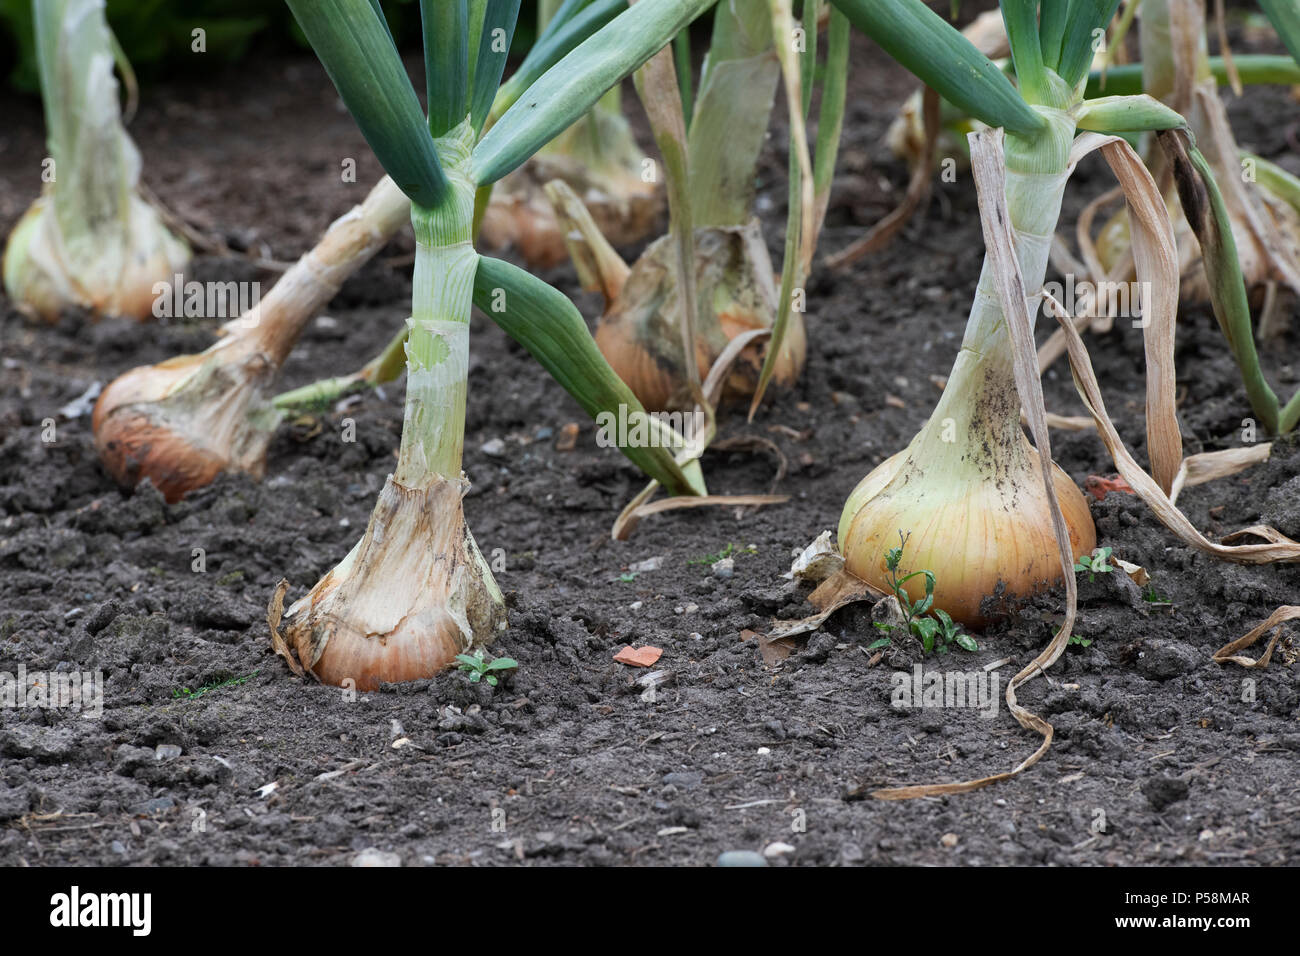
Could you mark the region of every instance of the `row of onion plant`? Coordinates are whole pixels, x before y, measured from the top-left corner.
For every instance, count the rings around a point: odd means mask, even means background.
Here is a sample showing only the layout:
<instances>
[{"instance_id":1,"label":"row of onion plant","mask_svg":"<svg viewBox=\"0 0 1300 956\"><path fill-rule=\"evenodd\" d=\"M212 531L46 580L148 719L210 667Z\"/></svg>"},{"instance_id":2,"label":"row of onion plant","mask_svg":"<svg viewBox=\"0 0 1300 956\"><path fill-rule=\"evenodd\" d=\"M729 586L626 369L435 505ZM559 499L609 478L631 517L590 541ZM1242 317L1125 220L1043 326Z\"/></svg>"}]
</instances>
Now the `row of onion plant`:
<instances>
[{"instance_id":1,"label":"row of onion plant","mask_svg":"<svg viewBox=\"0 0 1300 956\"><path fill-rule=\"evenodd\" d=\"M93 418L96 447L105 468L125 488L149 479L171 503L227 472L244 472L259 478L264 474L267 448L283 418L296 410L319 408L353 390L394 380L405 369L405 326L362 369L346 375L329 377L277 395L275 389L281 368L308 323L329 303L341 286L411 221L409 197L386 175L363 201L330 225L321 240L282 275L270 291L251 310L223 326L221 338L202 353L175 356L160 363L130 369L107 386L97 402ZM619 9L597 0L569 0L553 15L509 80L501 85L476 135L502 116L552 67L614 18ZM479 188L476 212L483 219L493 183ZM488 34L498 51L510 43Z\"/></svg>"},{"instance_id":2,"label":"row of onion plant","mask_svg":"<svg viewBox=\"0 0 1300 956\"><path fill-rule=\"evenodd\" d=\"M591 108L602 94L649 59L708 6L707 0L642 0L596 31L537 79L480 139L505 65L505 54L491 40L494 30L514 31L518 0L422 1L428 113L423 113L380 12L367 0L288 0L291 9L377 157L409 199L416 244L411 311L408 321L406 405L398 461L379 496L365 534L347 556L280 616L278 600L271 611L275 648L294 665L332 684L352 680L358 688L432 675L469 647L489 641L505 624L503 598L464 521L462 502L467 486L461 467L468 371L470 310L476 300L489 308L494 294L506 301L503 324L591 414L623 405L643 415L640 405L601 357L577 309L559 292L515 266L479 255L472 242L476 190L501 179ZM671 492L699 493L698 467L683 466L658 442L655 447L623 450Z\"/></svg>"}]
</instances>

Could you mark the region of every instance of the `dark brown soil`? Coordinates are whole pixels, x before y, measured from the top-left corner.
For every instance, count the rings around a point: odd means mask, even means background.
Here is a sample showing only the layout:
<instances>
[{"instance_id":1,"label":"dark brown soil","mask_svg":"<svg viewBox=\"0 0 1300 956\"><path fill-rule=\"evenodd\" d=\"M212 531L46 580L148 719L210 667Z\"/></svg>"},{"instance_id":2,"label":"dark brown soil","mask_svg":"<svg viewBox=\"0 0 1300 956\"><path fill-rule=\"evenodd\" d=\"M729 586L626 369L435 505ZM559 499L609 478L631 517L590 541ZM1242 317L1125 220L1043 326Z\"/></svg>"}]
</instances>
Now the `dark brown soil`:
<instances>
[{"instance_id":1,"label":"dark brown soil","mask_svg":"<svg viewBox=\"0 0 1300 956\"><path fill-rule=\"evenodd\" d=\"M616 451L599 448L578 407L493 325L476 317L465 466L473 484L466 515L485 554L502 549L512 624L493 649L521 663L495 690L456 673L358 696L294 678L270 650L263 612L280 577L300 596L354 544L393 460L401 425L401 383L283 431L272 447L265 481L227 476L171 508L149 487L127 496L112 487L93 454L88 415L61 417L62 406L130 367L206 346L216 322L27 324L7 302L0 311L0 671L103 670L106 708L98 721L51 709L0 710L0 861L9 864L348 864L366 847L397 854L404 864L711 864L721 852L790 844L789 864L1281 864L1296 860L1300 694L1292 637L1263 672L1212 663L1211 652L1300 595L1300 569L1218 564L1177 543L1132 496L1112 494L1093 506L1101 544L1146 567L1169 606L1154 606L1110 575L1083 585L1078 632L1091 640L1022 692L1021 701L1057 726L1050 753L1022 777L966 796L886 804L865 795L879 785L967 779L1011 768L1039 744L1000 707L994 720L964 709L891 709L891 673L914 663L905 653L872 667L866 648L876 637L866 609L842 611L783 664L768 667L740 632L807 610L783 577L793 553L835 522L853 484L923 424L959 339L983 253L972 188L963 176L885 254L812 281L808 304L810 355L803 381L749 425L733 413L722 436L757 435L776 443L788 461L788 505L750 514L706 509L651 517L628 544L607 541L611 522L643 481ZM173 210L231 243L294 259L379 176L379 169L313 59L241 67L218 83L150 88L134 126L149 183ZM880 144L890 114L912 85L868 43L857 43L844 151L823 250L842 247L895 201L906 172ZM286 388L357 367L407 315L410 267L387 262L411 249L405 236L353 279L306 335L284 372ZM1187 310L1177 344L1188 452L1237 445L1248 406L1211 316ZM1186 513L1210 536L1264 519L1300 536L1300 446L1285 442L1266 466L1183 494ZM6 95L0 146L0 227L7 231L35 193L42 148L38 104ZM1139 334L1122 323L1089 343L1112 415L1142 457L1142 350ZM981 651L930 660L926 667L969 670L1006 657L1000 686L1048 641L1063 602L1055 593L979 636ZM1285 141L1300 112L1285 90L1265 90L1231 108L1243 146L1300 170ZM753 454L713 453L705 461L712 491L766 492L775 463ZM1077 480L1114 471L1094 434L1054 433L1056 459ZM762 213L775 254L784 214L784 131L777 131L764 172ZM661 646L668 679L649 702L614 652L628 644ZM1294 330L1264 351L1280 392L1300 385ZM199 258L197 277L273 280L238 258ZM1065 221L1109 182L1101 164L1088 162L1071 191ZM1044 378L1052 411L1083 413L1061 365ZM703 559L734 544L734 577L722 580ZM554 437L567 422L584 421L576 451L557 452ZM339 182L343 158L358 160L358 184ZM577 283L568 267L546 277L572 293ZM357 442L340 441L342 418L355 418ZM43 443L41 421L57 418L57 441ZM629 576L627 567L653 557L661 568ZM205 549L206 572L192 571L193 548Z\"/></svg>"}]
</instances>

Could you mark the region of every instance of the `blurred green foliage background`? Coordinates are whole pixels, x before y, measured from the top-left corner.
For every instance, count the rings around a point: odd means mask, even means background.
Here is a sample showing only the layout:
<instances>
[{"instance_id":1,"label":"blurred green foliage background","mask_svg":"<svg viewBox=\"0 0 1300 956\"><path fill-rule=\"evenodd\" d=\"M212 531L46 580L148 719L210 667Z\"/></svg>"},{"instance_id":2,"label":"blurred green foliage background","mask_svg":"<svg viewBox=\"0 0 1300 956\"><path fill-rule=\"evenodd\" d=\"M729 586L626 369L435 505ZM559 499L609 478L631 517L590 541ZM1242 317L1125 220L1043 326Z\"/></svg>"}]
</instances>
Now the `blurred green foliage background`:
<instances>
[{"instance_id":1,"label":"blurred green foliage background","mask_svg":"<svg viewBox=\"0 0 1300 956\"><path fill-rule=\"evenodd\" d=\"M296 49L308 53L307 44L285 3L280 0L107 0L107 18L142 85L164 76L211 74L247 56L272 54ZM38 87L32 20L32 0L0 0L0 77L22 91L37 93ZM417 0L380 0L399 48L415 53L420 50L420 15ZM512 51L517 56L531 44L536 24L536 2L523 2ZM192 51L193 31L199 27L205 31L206 52L198 55Z\"/></svg>"}]
</instances>

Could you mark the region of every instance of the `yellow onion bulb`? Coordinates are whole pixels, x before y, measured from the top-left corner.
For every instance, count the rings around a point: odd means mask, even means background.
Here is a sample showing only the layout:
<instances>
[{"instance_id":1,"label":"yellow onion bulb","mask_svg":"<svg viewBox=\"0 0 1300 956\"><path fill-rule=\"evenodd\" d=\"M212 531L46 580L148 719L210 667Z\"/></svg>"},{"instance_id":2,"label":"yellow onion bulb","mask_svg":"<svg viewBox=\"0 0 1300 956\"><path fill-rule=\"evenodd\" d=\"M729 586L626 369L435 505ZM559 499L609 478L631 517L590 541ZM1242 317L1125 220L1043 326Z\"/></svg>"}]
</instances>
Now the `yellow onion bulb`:
<instances>
[{"instance_id":1,"label":"yellow onion bulb","mask_svg":"<svg viewBox=\"0 0 1300 956\"><path fill-rule=\"evenodd\" d=\"M185 494L212 482L223 470L245 471L260 479L264 469L266 449L279 418L263 401L276 371L259 351L234 337L221 340L204 353L178 356L155 365L133 368L110 383L99 396L92 417L95 445L103 466L119 485L131 489L147 477L170 504L180 500Z\"/></svg>"},{"instance_id":2,"label":"yellow onion bulb","mask_svg":"<svg viewBox=\"0 0 1300 956\"><path fill-rule=\"evenodd\" d=\"M11 233L4 253L3 276L6 291L20 309L49 322L56 322L63 307L77 306L90 310L94 316L119 315L144 320L152 318L156 284L170 281L186 267L190 258L189 246L169 232L154 209L134 194L129 195L124 228L79 236L74 242L61 233L52 194L40 197L30 206Z\"/></svg>"},{"instance_id":3,"label":"yellow onion bulb","mask_svg":"<svg viewBox=\"0 0 1300 956\"><path fill-rule=\"evenodd\" d=\"M863 479L849 497L839 523L838 542L847 570L885 593L893 593L885 559L887 550L900 546L900 532L906 539L898 576L927 569L935 573L935 605L966 626L979 627L988 622L980 607L986 597L997 595L1021 599L1062 582L1062 567L1037 454L1021 432L1015 451L996 462L990 459L1004 449L991 443L968 457L936 455L926 461L926 450L934 448L923 433L910 447L883 462ZM1074 557L1092 552L1096 544L1095 530L1085 497L1065 472L1053 463L1054 492L1066 521ZM913 601L924 596L925 579L919 576L903 585Z\"/></svg>"},{"instance_id":4,"label":"yellow onion bulb","mask_svg":"<svg viewBox=\"0 0 1300 956\"><path fill-rule=\"evenodd\" d=\"M685 408L691 401L682 351L676 288L675 246L670 235L654 242L632 267L616 298L608 306L596 329L595 340L603 355L648 411ZM708 227L695 230L696 285L699 304L696 320L696 361L701 376L705 376L734 338L751 330L770 328L775 316L776 293L770 260L755 221L741 227ZM806 333L801 313L792 311L771 383L778 387L792 387L803 370L806 354ZM748 399L756 388L765 354L765 341L745 347L723 383L722 401Z\"/></svg>"},{"instance_id":5,"label":"yellow onion bulb","mask_svg":"<svg viewBox=\"0 0 1300 956\"><path fill-rule=\"evenodd\" d=\"M390 476L381 493L364 536L350 553L305 596L290 607L277 628L273 617L273 643L294 669L308 671L326 684L371 690L382 684L429 678L454 663L456 656L491 640L506 624L503 596L464 521L462 501L468 482L437 477L428 487L408 488Z\"/></svg>"}]
</instances>

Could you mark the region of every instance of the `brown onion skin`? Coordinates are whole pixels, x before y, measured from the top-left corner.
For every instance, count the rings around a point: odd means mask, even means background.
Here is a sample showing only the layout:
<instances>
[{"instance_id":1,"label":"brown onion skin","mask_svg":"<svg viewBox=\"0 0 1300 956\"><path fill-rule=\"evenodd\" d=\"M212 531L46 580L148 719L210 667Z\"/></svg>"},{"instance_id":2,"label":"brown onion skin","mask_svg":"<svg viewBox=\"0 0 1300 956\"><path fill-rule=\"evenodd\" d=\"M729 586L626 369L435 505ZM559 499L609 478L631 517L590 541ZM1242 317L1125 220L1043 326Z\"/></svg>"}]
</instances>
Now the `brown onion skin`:
<instances>
[{"instance_id":1,"label":"brown onion skin","mask_svg":"<svg viewBox=\"0 0 1300 956\"><path fill-rule=\"evenodd\" d=\"M231 340L231 344L217 352L178 356L155 365L132 368L109 384L98 398L92 416L96 450L106 470L117 483L128 490L148 478L170 503L178 502L186 494L211 483L224 470L241 470L260 478L264 467L265 445L270 435L251 425L246 414L273 370L255 344Z\"/></svg>"},{"instance_id":2,"label":"brown onion skin","mask_svg":"<svg viewBox=\"0 0 1300 956\"><path fill-rule=\"evenodd\" d=\"M125 488L133 488L147 477L170 504L178 502L188 493L211 483L225 468L225 459L194 446L186 436L166 427L155 424L147 415L127 408L114 414L109 414L95 434L96 449L105 468L117 483Z\"/></svg>"},{"instance_id":3,"label":"brown onion skin","mask_svg":"<svg viewBox=\"0 0 1300 956\"><path fill-rule=\"evenodd\" d=\"M462 480L439 479L427 488L407 488L390 476L381 492L364 536L350 555L327 574L278 621L272 611L272 633L277 636L283 623L282 653L297 673L305 670L327 684L372 691L381 684L426 679L454 665L456 656L491 640L505 625L504 601L464 523L461 499L469 484Z\"/></svg>"},{"instance_id":4,"label":"brown onion skin","mask_svg":"<svg viewBox=\"0 0 1300 956\"><path fill-rule=\"evenodd\" d=\"M598 347L614 371L629 387L648 411L664 411L681 407L689 402L685 371L679 360L670 365L666 358L657 358L637 335L637 329L628 322L602 322L597 327L594 338ZM748 400L756 388L764 356L761 345L751 345L743 351L723 385L721 402ZM801 322L791 322L771 383L778 387L791 387L796 383L804 364L806 348L805 330ZM766 327L759 318L751 313L732 310L718 314L718 322L728 342L743 332ZM696 358L701 375L705 377L718 355L703 337L697 337Z\"/></svg>"},{"instance_id":5,"label":"brown onion skin","mask_svg":"<svg viewBox=\"0 0 1300 956\"><path fill-rule=\"evenodd\" d=\"M193 444L189 437L156 420L149 405L160 400L177 382L193 373L201 361L199 355L182 355L152 366L137 367L124 373L107 386L97 400L92 416L96 450L105 468L116 482L124 488L132 488L148 477L170 504L178 501L188 492L211 482L226 464L220 457Z\"/></svg>"}]
</instances>

